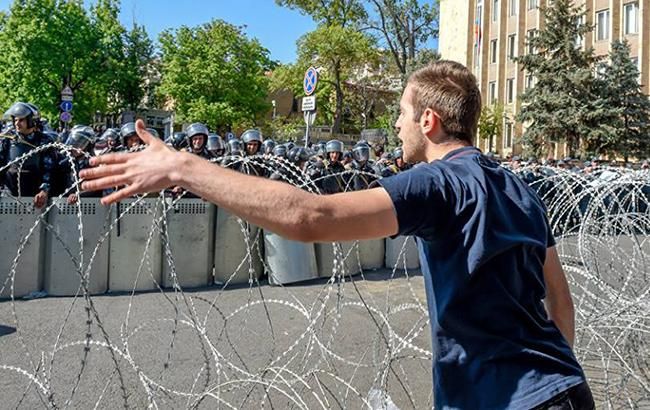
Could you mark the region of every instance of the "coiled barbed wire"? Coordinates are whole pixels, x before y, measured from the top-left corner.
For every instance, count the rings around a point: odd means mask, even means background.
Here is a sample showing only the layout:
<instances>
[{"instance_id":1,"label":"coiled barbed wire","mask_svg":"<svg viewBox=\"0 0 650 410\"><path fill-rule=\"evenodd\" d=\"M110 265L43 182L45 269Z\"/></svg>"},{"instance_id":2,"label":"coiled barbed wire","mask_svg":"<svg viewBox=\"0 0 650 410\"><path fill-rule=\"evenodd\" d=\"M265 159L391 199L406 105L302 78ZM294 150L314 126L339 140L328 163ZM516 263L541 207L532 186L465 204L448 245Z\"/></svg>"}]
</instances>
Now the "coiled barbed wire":
<instances>
[{"instance_id":1,"label":"coiled barbed wire","mask_svg":"<svg viewBox=\"0 0 650 410\"><path fill-rule=\"evenodd\" d=\"M286 286L270 288L261 283L253 265L258 262L266 272L271 271L263 257L261 232L237 219L246 256L226 280L205 293L186 292L179 283L184 267L175 265L169 233L169 215L185 194L170 198L161 192L157 197L138 196L112 217L90 254L84 251L83 197L76 205L79 235L78 248L63 241L45 218L57 201L47 206L18 244L13 263L0 292L9 286L11 300L0 303L0 311L10 311L9 323L15 326L19 345L12 356L0 355L0 375L15 387L4 402L9 407L41 407L262 408L425 408L433 406L428 312L421 278L406 266L407 240L401 242L399 255L380 291L372 290L372 279L360 266L360 243L334 244L331 275L310 288ZM650 176L647 172L605 168L588 175L551 168L531 167L515 170L537 191L548 207L549 219L573 293L576 310L576 353L586 372L598 404L605 408L644 408L650 406L650 283L647 279L650 260ZM72 260L80 280L77 295L66 300L70 308L62 310L55 337L35 344L30 341L35 331L12 292L16 272L28 239L42 225ZM129 210L142 206L152 221L144 249L160 234L164 261L169 268L171 289L163 289L145 253L134 267L134 287L125 298L124 318L116 328L113 317L102 310L104 296L91 295L88 278L100 248ZM227 166L247 170L281 171L287 181L317 194L319 178L311 179L290 162L273 156L230 158ZM140 275L148 275L161 299L156 319L142 319L136 284ZM231 296L238 288L230 284L240 268L248 272L245 298L233 301ZM63 153L74 167L70 146L50 143L26 155L53 148ZM79 180L56 200L78 191ZM348 329L375 336L363 341ZM78 366L62 366L75 358ZM77 301L83 302L83 310L76 309ZM0 337L2 346L10 337Z\"/></svg>"}]
</instances>

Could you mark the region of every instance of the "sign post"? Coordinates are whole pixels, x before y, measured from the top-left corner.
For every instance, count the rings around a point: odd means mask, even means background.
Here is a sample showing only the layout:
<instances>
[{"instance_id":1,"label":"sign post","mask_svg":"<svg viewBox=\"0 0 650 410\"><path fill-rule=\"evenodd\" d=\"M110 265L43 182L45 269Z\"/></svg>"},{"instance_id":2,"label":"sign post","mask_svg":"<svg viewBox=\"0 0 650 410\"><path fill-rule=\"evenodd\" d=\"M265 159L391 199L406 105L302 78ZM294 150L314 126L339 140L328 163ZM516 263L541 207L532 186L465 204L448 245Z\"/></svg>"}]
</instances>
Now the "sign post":
<instances>
[{"instance_id":1,"label":"sign post","mask_svg":"<svg viewBox=\"0 0 650 410\"><path fill-rule=\"evenodd\" d=\"M69 86L65 86L61 92L61 102L60 106L61 110L60 119L65 124L66 128L71 120L72 120L72 116L71 112L73 107L73 100L74 94L72 90Z\"/></svg>"},{"instance_id":2,"label":"sign post","mask_svg":"<svg viewBox=\"0 0 650 410\"><path fill-rule=\"evenodd\" d=\"M315 67L309 67L305 73L303 83L303 88L305 95L302 100L302 108L304 119L306 125L305 138L305 147L308 147L309 143L309 131L315 120L316 114L316 97L312 95L315 91L318 80L318 73Z\"/></svg>"}]
</instances>

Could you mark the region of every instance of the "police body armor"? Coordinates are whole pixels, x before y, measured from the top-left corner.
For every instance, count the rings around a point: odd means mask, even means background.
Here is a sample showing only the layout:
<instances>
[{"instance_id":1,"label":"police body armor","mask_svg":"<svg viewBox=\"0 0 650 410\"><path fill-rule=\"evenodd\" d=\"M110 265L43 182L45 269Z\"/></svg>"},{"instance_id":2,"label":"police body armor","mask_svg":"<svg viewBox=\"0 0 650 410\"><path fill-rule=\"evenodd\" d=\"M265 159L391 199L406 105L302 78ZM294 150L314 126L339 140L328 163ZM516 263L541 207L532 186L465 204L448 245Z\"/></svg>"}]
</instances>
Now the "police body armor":
<instances>
[{"instance_id":1,"label":"police body armor","mask_svg":"<svg viewBox=\"0 0 650 410\"><path fill-rule=\"evenodd\" d=\"M325 161L324 163L325 167L322 174L322 178L319 182L319 187L324 194L331 194L343 192L349 190L348 185L348 178L343 174L347 171L341 162L335 162Z\"/></svg>"},{"instance_id":2,"label":"police body armor","mask_svg":"<svg viewBox=\"0 0 650 410\"><path fill-rule=\"evenodd\" d=\"M28 155L23 161L19 161L11 165L6 171L2 179L3 184L10 190L13 196L34 196L42 190L49 191L51 172L54 167L54 160L52 154L48 152L39 152L38 154ZM37 131L26 137L18 136L13 139L3 139L0 151L4 151L1 156L0 167L5 165L27 154L47 141L44 135Z\"/></svg>"},{"instance_id":3,"label":"police body armor","mask_svg":"<svg viewBox=\"0 0 650 410\"><path fill-rule=\"evenodd\" d=\"M367 189L371 183L378 179L376 175L372 165L369 161L363 164L360 163L355 160L350 164L350 169L358 172L354 173L351 177L351 186L352 190L357 191Z\"/></svg>"}]
</instances>

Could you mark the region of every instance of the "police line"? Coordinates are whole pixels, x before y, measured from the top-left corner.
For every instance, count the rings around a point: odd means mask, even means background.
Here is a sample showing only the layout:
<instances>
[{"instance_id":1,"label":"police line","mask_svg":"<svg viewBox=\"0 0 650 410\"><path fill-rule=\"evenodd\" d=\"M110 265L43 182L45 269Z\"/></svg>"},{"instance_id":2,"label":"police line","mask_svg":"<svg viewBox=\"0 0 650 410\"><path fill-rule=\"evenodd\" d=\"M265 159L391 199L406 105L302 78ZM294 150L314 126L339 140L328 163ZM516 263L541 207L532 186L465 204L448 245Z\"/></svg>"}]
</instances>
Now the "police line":
<instances>
[{"instance_id":1,"label":"police line","mask_svg":"<svg viewBox=\"0 0 650 410\"><path fill-rule=\"evenodd\" d=\"M202 287L214 284L222 286L253 283L267 271L270 284L281 285L340 274L353 275L378 268L418 269L419 263L415 240L405 237L341 243L336 246L330 243L302 243L288 240L270 232L266 232L201 199L146 198L125 200L110 207L101 206L98 198L83 198L79 204L69 205L65 199L55 199L47 212L34 209L31 198L0 198L0 298L21 297L42 291L54 296L69 296L83 293L81 285L92 295L114 292L141 291L162 288L183 288Z\"/></svg>"}]
</instances>

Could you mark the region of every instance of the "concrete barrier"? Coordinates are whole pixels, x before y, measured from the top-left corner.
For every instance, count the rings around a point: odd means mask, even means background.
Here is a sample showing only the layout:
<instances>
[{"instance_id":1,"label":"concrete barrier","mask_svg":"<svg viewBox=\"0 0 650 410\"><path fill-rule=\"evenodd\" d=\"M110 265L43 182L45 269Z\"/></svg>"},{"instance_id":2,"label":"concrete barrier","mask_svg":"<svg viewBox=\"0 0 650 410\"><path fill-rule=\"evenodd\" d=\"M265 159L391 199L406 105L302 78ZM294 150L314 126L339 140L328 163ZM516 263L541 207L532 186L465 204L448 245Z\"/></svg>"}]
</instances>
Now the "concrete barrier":
<instances>
[{"instance_id":1,"label":"concrete barrier","mask_svg":"<svg viewBox=\"0 0 650 410\"><path fill-rule=\"evenodd\" d=\"M0 298L7 298L11 296L11 279L9 279L13 263L23 240L26 239L26 243L20 255L14 276L13 291L14 297L18 298L33 292L42 290L42 259L44 247L43 240L43 226L40 222L30 236L26 238L30 230L34 225L41 214L41 210L36 210L33 206L33 198L29 197L18 198L22 204L11 198L0 197L0 289L4 288L0 294Z\"/></svg>"},{"instance_id":2,"label":"concrete barrier","mask_svg":"<svg viewBox=\"0 0 650 410\"><path fill-rule=\"evenodd\" d=\"M362 269L369 270L379 269L384 266L385 252L385 239L377 239L375 240L369 240L359 241L359 245L360 261Z\"/></svg>"},{"instance_id":3,"label":"concrete barrier","mask_svg":"<svg viewBox=\"0 0 650 410\"><path fill-rule=\"evenodd\" d=\"M159 200L146 198L130 208L135 199L126 199L112 207L112 222L121 214L125 213L111 232L111 240L109 258L109 291L149 290L157 288L156 283L161 283L162 255L160 227L153 224L161 215Z\"/></svg>"},{"instance_id":4,"label":"concrete barrier","mask_svg":"<svg viewBox=\"0 0 650 410\"><path fill-rule=\"evenodd\" d=\"M214 280L216 284L240 284L249 282L249 271L251 267L255 279L259 279L263 271L263 242L262 231L257 227L243 221L245 233L236 216L221 208L217 208L216 219L214 258ZM245 237L249 238L246 243Z\"/></svg>"},{"instance_id":5,"label":"concrete barrier","mask_svg":"<svg viewBox=\"0 0 650 410\"><path fill-rule=\"evenodd\" d=\"M317 278L319 276L314 249L314 244L289 240L271 232L264 232L265 259L269 270L269 283L273 285L281 285L304 281Z\"/></svg>"},{"instance_id":6,"label":"concrete barrier","mask_svg":"<svg viewBox=\"0 0 650 410\"><path fill-rule=\"evenodd\" d=\"M211 284L214 255L214 226L216 209L214 205L201 199L181 199L172 206L173 200L169 197L165 203L167 233L178 283L183 288L204 286ZM165 254L163 254L163 287L170 287L174 285L170 263Z\"/></svg>"},{"instance_id":7,"label":"concrete barrier","mask_svg":"<svg viewBox=\"0 0 650 410\"><path fill-rule=\"evenodd\" d=\"M67 205L67 199L54 199L55 206L51 208L48 214L48 221L53 229L46 231L44 286L45 290L49 295L60 296L70 296L83 293L80 289L82 275L88 274L86 285L90 294L100 294L106 292L108 284L108 270L109 238L105 238L91 262L95 249L100 243L101 237L106 234L110 222L108 218L110 208L101 205L98 198L81 198L79 206L81 208L83 228L83 264L80 271L71 258L70 252L78 264L80 262L79 255L80 246L79 241L79 230L78 205Z\"/></svg>"},{"instance_id":8,"label":"concrete barrier","mask_svg":"<svg viewBox=\"0 0 650 410\"><path fill-rule=\"evenodd\" d=\"M415 269L419 268L419 254L417 245L413 237L400 236L394 239L386 238L385 249L385 265L387 268L391 268L397 265L398 268Z\"/></svg>"},{"instance_id":9,"label":"concrete barrier","mask_svg":"<svg viewBox=\"0 0 650 410\"><path fill-rule=\"evenodd\" d=\"M333 243L315 243L315 251L318 268L319 277L326 277L328 278L332 276L334 264L334 247ZM349 241L345 242L336 242L341 248L342 255L338 256L343 258L344 267L346 276L359 274L361 271L361 263L359 259L359 247L355 245L356 241Z\"/></svg>"}]
</instances>

